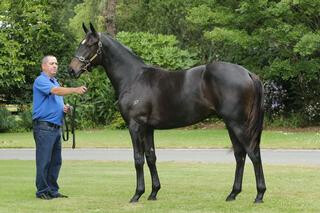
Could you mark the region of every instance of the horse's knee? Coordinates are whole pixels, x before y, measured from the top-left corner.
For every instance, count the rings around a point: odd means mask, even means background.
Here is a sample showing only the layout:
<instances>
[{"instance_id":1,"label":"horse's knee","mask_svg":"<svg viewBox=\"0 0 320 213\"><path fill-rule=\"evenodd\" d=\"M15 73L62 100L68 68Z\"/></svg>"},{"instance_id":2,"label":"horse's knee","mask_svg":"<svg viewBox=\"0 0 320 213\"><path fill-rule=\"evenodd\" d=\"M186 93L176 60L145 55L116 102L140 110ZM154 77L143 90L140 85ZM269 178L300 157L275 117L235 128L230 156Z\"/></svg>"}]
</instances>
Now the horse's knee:
<instances>
[{"instance_id":1,"label":"horse's knee","mask_svg":"<svg viewBox=\"0 0 320 213\"><path fill-rule=\"evenodd\" d=\"M142 168L145 162L144 157L145 156L139 155L134 157L135 165L136 168Z\"/></svg>"},{"instance_id":2,"label":"horse's knee","mask_svg":"<svg viewBox=\"0 0 320 213\"><path fill-rule=\"evenodd\" d=\"M148 165L154 165L155 164L157 159L155 155L153 154L146 154L146 158Z\"/></svg>"}]
</instances>

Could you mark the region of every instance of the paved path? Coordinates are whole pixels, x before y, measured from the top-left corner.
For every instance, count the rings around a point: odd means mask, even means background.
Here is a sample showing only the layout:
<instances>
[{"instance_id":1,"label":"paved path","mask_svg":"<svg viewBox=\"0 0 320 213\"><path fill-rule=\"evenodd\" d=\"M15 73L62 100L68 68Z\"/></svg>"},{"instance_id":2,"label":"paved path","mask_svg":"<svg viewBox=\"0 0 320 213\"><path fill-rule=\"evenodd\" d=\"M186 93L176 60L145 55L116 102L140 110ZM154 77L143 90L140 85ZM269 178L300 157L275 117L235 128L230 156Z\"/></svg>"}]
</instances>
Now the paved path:
<instances>
[{"instance_id":1,"label":"paved path","mask_svg":"<svg viewBox=\"0 0 320 213\"><path fill-rule=\"evenodd\" d=\"M189 162L199 162L222 163L235 163L232 150L224 149L157 149L156 152L158 162L168 161ZM261 154L263 163L272 164L307 164L320 165L320 150L278 150L264 149ZM133 153L132 149L81 149L63 149L63 160L95 160L118 161L133 161ZM34 160L35 156L35 149L0 149L0 160L9 159L30 160Z\"/></svg>"}]
</instances>

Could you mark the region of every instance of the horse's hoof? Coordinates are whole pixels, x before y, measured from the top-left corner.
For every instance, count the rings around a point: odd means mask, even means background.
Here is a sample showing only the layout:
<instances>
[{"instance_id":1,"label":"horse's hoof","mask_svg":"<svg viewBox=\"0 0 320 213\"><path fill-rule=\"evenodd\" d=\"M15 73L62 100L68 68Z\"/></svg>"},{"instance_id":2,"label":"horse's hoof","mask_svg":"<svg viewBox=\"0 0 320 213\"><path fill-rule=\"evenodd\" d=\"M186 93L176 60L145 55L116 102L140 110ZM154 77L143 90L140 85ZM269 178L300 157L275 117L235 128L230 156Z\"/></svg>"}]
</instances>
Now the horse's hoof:
<instances>
[{"instance_id":1,"label":"horse's hoof","mask_svg":"<svg viewBox=\"0 0 320 213\"><path fill-rule=\"evenodd\" d=\"M235 196L231 195L229 195L226 199L227 202L232 201L236 200L235 199Z\"/></svg>"},{"instance_id":2,"label":"horse's hoof","mask_svg":"<svg viewBox=\"0 0 320 213\"><path fill-rule=\"evenodd\" d=\"M254 203L256 204L263 203L263 200L259 199L255 199Z\"/></svg>"},{"instance_id":3,"label":"horse's hoof","mask_svg":"<svg viewBox=\"0 0 320 213\"><path fill-rule=\"evenodd\" d=\"M138 199L134 197L130 200L130 203L137 203L138 201Z\"/></svg>"},{"instance_id":4,"label":"horse's hoof","mask_svg":"<svg viewBox=\"0 0 320 213\"><path fill-rule=\"evenodd\" d=\"M149 196L148 199L148 200L155 201L157 200L157 198L153 196Z\"/></svg>"}]
</instances>

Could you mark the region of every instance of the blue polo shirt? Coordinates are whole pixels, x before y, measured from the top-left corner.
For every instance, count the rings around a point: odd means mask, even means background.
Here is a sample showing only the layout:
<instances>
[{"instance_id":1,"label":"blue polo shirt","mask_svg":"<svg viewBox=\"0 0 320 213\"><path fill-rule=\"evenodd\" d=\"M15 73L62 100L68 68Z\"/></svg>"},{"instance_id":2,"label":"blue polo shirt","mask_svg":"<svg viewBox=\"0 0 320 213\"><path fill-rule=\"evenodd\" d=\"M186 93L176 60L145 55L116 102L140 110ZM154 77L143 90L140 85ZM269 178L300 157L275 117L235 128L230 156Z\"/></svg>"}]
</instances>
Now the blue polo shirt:
<instances>
[{"instance_id":1,"label":"blue polo shirt","mask_svg":"<svg viewBox=\"0 0 320 213\"><path fill-rule=\"evenodd\" d=\"M35 79L33 86L33 108L32 119L34 120L36 119L42 121L47 121L61 126L64 113L63 110L64 104L63 100L63 96L60 96L53 94L50 92L52 88L60 86L55 78L51 78L43 72L40 73L42 74Z\"/></svg>"}]
</instances>

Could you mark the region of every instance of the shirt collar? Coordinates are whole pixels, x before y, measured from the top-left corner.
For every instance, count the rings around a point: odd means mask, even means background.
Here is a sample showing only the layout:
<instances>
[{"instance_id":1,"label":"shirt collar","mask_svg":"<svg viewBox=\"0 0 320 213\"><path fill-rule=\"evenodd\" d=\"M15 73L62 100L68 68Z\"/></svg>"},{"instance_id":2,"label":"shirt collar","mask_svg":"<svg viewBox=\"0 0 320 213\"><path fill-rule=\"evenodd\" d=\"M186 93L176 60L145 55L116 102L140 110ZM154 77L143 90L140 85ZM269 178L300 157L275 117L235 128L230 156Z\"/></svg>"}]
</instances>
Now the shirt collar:
<instances>
[{"instance_id":1,"label":"shirt collar","mask_svg":"<svg viewBox=\"0 0 320 213\"><path fill-rule=\"evenodd\" d=\"M53 77L51 78L44 72L42 70L41 75L46 77L47 78L52 81L57 81L56 78Z\"/></svg>"}]
</instances>

